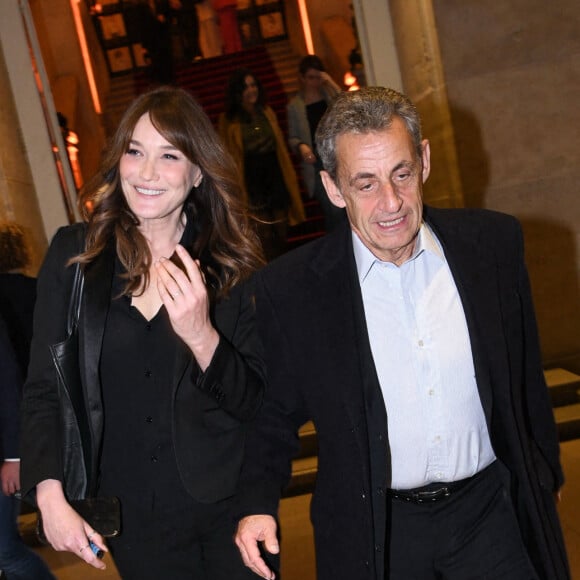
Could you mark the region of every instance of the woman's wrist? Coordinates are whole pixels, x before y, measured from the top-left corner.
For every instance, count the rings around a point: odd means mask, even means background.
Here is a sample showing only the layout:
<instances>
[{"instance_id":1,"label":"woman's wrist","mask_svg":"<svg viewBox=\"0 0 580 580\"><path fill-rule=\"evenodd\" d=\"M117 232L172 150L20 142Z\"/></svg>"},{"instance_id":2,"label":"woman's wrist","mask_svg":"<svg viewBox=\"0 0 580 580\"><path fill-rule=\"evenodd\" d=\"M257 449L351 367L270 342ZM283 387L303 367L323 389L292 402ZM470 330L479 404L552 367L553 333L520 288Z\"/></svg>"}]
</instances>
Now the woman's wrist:
<instances>
[{"instance_id":1,"label":"woman's wrist","mask_svg":"<svg viewBox=\"0 0 580 580\"><path fill-rule=\"evenodd\" d=\"M38 483L36 487L36 498L39 509L42 511L45 506L49 503L60 500L66 502L66 500L61 481L54 479L47 479Z\"/></svg>"}]
</instances>

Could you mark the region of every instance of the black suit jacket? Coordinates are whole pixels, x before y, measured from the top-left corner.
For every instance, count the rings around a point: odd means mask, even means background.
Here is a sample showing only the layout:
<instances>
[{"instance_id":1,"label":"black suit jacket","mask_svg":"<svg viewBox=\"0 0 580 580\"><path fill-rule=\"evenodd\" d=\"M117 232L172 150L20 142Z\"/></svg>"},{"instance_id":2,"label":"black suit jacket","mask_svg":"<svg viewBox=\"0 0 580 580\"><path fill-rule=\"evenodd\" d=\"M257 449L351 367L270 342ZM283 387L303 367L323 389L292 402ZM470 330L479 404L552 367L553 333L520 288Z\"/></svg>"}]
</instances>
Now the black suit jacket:
<instances>
[{"instance_id":1,"label":"black suit jacket","mask_svg":"<svg viewBox=\"0 0 580 580\"><path fill-rule=\"evenodd\" d=\"M18 443L19 429L19 413L22 379L16 356L5 321L0 315L0 464L7 458L14 459L19 457L19 447Z\"/></svg>"},{"instance_id":2,"label":"black suit jacket","mask_svg":"<svg viewBox=\"0 0 580 580\"><path fill-rule=\"evenodd\" d=\"M32 333L33 312L36 296L36 279L17 273L0 273L0 315L4 318L20 368L22 377L26 377Z\"/></svg>"},{"instance_id":3,"label":"black suit jacket","mask_svg":"<svg viewBox=\"0 0 580 580\"><path fill-rule=\"evenodd\" d=\"M254 416L261 402L263 390L263 374L259 346L254 327L254 304L248 284L234 290L228 299L219 303L212 313L214 323L220 334L220 341L210 365L202 375L189 349L182 344L168 364L173 366L173 422L174 444L179 472L183 483L190 495L200 502L215 502L235 493L244 447L246 423ZM63 479L61 418L54 366L48 347L65 339L67 315L74 269L67 266L68 259L79 253L79 230L85 226L78 224L58 231L51 245L39 274L30 367L24 391L22 415L22 490L25 495L39 482L48 478ZM100 353L110 300L115 260L114 251L106 251L86 269L79 325L79 361L82 383L79 397L85 409L76 415L84 435L82 443L89 493L94 492L97 480L104 419L99 376Z\"/></svg>"},{"instance_id":4,"label":"black suit jacket","mask_svg":"<svg viewBox=\"0 0 580 580\"><path fill-rule=\"evenodd\" d=\"M297 428L308 419L314 420L318 436L318 476L311 510L315 536L319 580L384 580L384 546L388 546L386 489L390 480L390 468L386 410L372 358L349 230L347 226L283 257L259 273L257 288L258 325L264 341L268 383L265 401L249 437L243 473L240 514L261 513L276 514L280 493L290 474L290 457L298 449ZM568 578L564 550L552 494L562 483L558 442L547 389L544 381L531 295L523 259L521 228L514 218L488 211L425 209L425 217L442 244L462 300L471 340L478 387L494 450L504 468L506 482L513 491L526 544L542 580Z\"/></svg>"}]
</instances>

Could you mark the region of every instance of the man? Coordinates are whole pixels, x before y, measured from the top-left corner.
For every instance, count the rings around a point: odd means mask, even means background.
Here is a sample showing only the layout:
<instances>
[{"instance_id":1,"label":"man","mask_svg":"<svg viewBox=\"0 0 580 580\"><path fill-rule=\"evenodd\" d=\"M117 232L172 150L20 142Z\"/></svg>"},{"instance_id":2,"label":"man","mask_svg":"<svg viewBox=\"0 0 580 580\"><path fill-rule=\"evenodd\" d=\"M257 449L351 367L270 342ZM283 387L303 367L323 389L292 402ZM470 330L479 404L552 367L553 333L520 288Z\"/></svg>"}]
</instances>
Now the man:
<instances>
[{"instance_id":1,"label":"man","mask_svg":"<svg viewBox=\"0 0 580 580\"><path fill-rule=\"evenodd\" d=\"M318 580L468 580L557 580L570 578L553 495L563 483L556 430L542 370L538 338L519 225L513 217L483 210L437 210L422 205L422 186L431 171L429 141L422 140L418 115L409 99L392 90L375 87L341 94L318 126L316 141L325 170L321 173L328 196L335 205L346 209L349 225L272 263L259 274L256 300L269 377L266 399L246 447L237 543L247 566L264 578L274 578L270 555L278 552L275 518L281 489L290 475L290 458L297 448L296 429L311 417L317 429L319 452L318 475L311 508L316 547Z\"/></svg>"},{"instance_id":2,"label":"man","mask_svg":"<svg viewBox=\"0 0 580 580\"><path fill-rule=\"evenodd\" d=\"M10 578L20 579L55 580L53 576L42 559L25 545L19 535L17 521L20 509L20 503L15 496L20 490L20 466L18 446L21 377L17 359L10 340L7 326L0 315L0 569Z\"/></svg>"}]
</instances>

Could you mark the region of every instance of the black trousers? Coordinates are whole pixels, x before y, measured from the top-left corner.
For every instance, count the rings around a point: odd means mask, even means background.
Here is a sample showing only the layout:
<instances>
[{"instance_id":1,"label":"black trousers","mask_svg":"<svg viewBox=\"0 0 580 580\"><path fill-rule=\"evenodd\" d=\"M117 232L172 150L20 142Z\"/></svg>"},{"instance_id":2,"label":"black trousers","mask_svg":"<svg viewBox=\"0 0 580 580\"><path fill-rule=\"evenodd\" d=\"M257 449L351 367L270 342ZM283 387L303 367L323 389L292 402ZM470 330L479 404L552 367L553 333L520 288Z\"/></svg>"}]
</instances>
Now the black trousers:
<instances>
[{"instance_id":1,"label":"black trousers","mask_svg":"<svg viewBox=\"0 0 580 580\"><path fill-rule=\"evenodd\" d=\"M497 461L481 475L450 496L432 503L418 504L391 498L390 545L386 570L389 570L388 580L538 580L538 576L531 563L522 540L512 501L499 476Z\"/></svg>"},{"instance_id":2,"label":"black trousers","mask_svg":"<svg viewBox=\"0 0 580 580\"><path fill-rule=\"evenodd\" d=\"M126 498L121 499L123 528L121 535L107 541L122 580L251 580L257 577L244 566L237 548L233 541L235 523L231 515L231 499L213 504L202 504L190 498L184 502L182 493L175 492L179 499L175 501L168 497L165 501L140 502L136 497L134 503Z\"/></svg>"}]
</instances>

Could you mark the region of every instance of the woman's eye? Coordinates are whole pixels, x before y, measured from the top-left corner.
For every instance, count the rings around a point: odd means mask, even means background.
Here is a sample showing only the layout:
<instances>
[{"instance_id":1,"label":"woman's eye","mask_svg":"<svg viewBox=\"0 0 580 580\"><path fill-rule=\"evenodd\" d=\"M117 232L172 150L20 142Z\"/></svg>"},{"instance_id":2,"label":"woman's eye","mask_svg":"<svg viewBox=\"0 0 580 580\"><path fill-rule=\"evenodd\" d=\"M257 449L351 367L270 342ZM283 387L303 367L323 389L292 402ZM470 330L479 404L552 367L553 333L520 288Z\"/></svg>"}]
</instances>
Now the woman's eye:
<instances>
[{"instance_id":1,"label":"woman's eye","mask_svg":"<svg viewBox=\"0 0 580 580\"><path fill-rule=\"evenodd\" d=\"M134 156L139 154L140 153L137 149L133 148L128 148L126 152L127 155L130 155Z\"/></svg>"},{"instance_id":2,"label":"woman's eye","mask_svg":"<svg viewBox=\"0 0 580 580\"><path fill-rule=\"evenodd\" d=\"M168 153L167 153L163 155L163 159L176 160L179 158L175 155Z\"/></svg>"}]
</instances>

